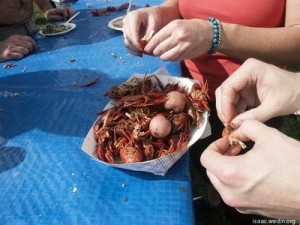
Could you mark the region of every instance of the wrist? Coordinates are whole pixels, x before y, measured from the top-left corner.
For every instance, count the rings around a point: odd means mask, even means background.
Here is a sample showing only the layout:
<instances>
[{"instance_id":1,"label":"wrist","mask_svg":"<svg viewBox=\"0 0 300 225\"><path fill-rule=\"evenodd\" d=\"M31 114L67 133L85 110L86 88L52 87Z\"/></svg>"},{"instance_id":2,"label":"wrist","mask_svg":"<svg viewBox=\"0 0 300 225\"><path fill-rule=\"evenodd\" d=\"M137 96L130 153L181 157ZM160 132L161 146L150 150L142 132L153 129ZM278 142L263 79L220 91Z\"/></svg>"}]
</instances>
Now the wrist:
<instances>
[{"instance_id":1,"label":"wrist","mask_svg":"<svg viewBox=\"0 0 300 225\"><path fill-rule=\"evenodd\" d=\"M212 23L213 27L212 44L210 50L208 52L209 54L213 54L217 52L220 46L221 41L222 29L221 24L217 19L213 17L209 17L208 20L209 21Z\"/></svg>"}]
</instances>

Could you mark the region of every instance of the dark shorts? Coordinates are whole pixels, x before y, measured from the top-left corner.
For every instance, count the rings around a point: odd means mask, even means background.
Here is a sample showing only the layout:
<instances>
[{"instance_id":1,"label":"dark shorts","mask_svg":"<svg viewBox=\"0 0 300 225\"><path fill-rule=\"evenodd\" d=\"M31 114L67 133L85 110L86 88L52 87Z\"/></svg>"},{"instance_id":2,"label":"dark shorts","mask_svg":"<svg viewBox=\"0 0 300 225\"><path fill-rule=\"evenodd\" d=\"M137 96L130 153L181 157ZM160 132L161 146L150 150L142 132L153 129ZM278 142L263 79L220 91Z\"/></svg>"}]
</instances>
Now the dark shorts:
<instances>
[{"instance_id":1,"label":"dark shorts","mask_svg":"<svg viewBox=\"0 0 300 225\"><path fill-rule=\"evenodd\" d=\"M30 20L22 24L14 25L5 25L0 26L0 41L4 40L11 36L11 35L16 34L22 35L31 36L35 35L38 31L38 29L33 20L33 19Z\"/></svg>"}]
</instances>

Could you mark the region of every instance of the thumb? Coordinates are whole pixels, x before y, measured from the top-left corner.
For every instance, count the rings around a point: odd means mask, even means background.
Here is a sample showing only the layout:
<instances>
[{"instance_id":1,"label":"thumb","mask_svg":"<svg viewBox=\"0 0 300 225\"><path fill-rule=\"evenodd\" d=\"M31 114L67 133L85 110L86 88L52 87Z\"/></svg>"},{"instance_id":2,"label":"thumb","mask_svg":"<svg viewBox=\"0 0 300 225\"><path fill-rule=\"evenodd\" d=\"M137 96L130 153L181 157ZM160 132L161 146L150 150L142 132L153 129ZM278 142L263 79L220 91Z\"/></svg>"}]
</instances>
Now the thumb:
<instances>
[{"instance_id":1,"label":"thumb","mask_svg":"<svg viewBox=\"0 0 300 225\"><path fill-rule=\"evenodd\" d=\"M212 173L215 174L219 174L218 170L220 170L220 165L224 164L223 161L229 159L229 156L222 155L229 151L227 150L231 147L227 138L221 138L210 144L202 154L200 158L201 164L208 170Z\"/></svg>"}]
</instances>

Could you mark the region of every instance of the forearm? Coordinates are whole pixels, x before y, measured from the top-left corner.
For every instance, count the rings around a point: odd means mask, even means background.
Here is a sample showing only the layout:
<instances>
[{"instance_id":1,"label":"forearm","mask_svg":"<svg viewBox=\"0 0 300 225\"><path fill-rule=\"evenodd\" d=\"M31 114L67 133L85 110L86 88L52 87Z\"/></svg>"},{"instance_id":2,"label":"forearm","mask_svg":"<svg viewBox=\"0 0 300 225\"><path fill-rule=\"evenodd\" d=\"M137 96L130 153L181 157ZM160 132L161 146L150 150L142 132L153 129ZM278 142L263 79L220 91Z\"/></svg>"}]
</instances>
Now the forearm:
<instances>
[{"instance_id":1,"label":"forearm","mask_svg":"<svg viewBox=\"0 0 300 225\"><path fill-rule=\"evenodd\" d=\"M256 58L269 63L280 65L299 64L300 60L299 54L300 48L300 26L273 28L255 28L231 24L222 23L222 39L220 44L219 51L231 57L243 60L250 58Z\"/></svg>"},{"instance_id":2,"label":"forearm","mask_svg":"<svg viewBox=\"0 0 300 225\"><path fill-rule=\"evenodd\" d=\"M179 9L179 5L178 7L179 1L177 0L166 0L158 7L160 10L162 20L161 23L164 26L169 23L169 22L174 20L177 19L181 18L181 15Z\"/></svg>"}]
</instances>

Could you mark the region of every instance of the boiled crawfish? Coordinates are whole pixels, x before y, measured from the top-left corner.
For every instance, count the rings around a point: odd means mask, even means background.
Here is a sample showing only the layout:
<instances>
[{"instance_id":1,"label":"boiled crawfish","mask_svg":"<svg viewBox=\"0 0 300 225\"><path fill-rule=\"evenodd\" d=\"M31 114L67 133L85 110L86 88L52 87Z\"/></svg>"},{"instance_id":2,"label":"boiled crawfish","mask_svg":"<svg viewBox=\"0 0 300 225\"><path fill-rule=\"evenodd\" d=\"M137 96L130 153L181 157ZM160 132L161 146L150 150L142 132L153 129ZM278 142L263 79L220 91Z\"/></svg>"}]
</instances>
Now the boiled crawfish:
<instances>
[{"instance_id":1,"label":"boiled crawfish","mask_svg":"<svg viewBox=\"0 0 300 225\"><path fill-rule=\"evenodd\" d=\"M193 84L191 92L187 95L187 96L190 101L186 102L188 103L188 113L194 120L197 126L200 127L200 126L202 122L202 116L204 111L206 111L210 112L210 108L208 104L209 97L208 94L208 87L206 82L202 88L200 84L196 83L194 84Z\"/></svg>"},{"instance_id":2,"label":"boiled crawfish","mask_svg":"<svg viewBox=\"0 0 300 225\"><path fill-rule=\"evenodd\" d=\"M247 148L246 147L246 145L241 141L237 139L232 136L232 132L235 130L234 126L233 126L230 124L226 126L225 127L222 132L222 137L224 137L228 138L230 145L238 145L243 149Z\"/></svg>"},{"instance_id":3,"label":"boiled crawfish","mask_svg":"<svg viewBox=\"0 0 300 225\"><path fill-rule=\"evenodd\" d=\"M110 109L100 112L99 116L94 126L94 134L97 144L97 153L100 160L110 163L135 163L155 159L186 148L190 138L190 133L191 129L194 124L200 126L202 122L202 117L204 112L209 110L207 102L207 86L203 89L197 84L193 86L191 93L188 93L186 87L181 87L177 84L169 83L164 86L157 76L153 75L145 75L145 78L134 78L129 81L113 87L105 94L115 100L114 106ZM164 138L156 138L152 136L149 127L150 122L157 114L161 114L171 122L171 132ZM164 104L168 98L167 93L177 90L186 96L186 107L183 112L177 113L165 109Z\"/></svg>"}]
</instances>

